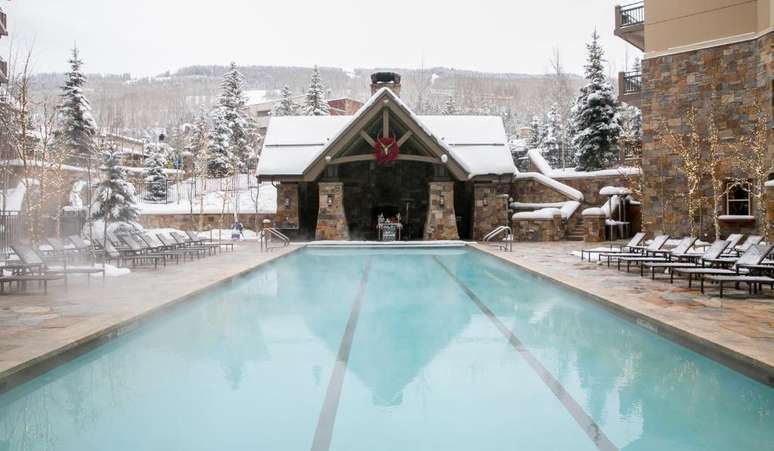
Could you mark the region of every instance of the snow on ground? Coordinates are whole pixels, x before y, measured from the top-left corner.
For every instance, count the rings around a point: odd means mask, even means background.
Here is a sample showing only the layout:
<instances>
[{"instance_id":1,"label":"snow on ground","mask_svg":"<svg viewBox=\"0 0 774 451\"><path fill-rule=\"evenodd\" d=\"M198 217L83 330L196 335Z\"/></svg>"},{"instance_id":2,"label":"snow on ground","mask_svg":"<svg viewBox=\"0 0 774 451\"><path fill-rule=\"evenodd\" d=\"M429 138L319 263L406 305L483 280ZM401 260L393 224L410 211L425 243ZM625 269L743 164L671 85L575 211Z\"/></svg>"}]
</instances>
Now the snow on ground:
<instances>
[{"instance_id":1,"label":"snow on ground","mask_svg":"<svg viewBox=\"0 0 774 451\"><path fill-rule=\"evenodd\" d=\"M257 212L263 214L272 214L277 212L277 190L271 183L265 182L256 188L249 185L249 175L244 174L239 176L236 185L232 178L216 179L209 179L197 182L195 188L192 180L185 180L171 186L169 195L170 203L150 203L143 200L137 204L141 214L189 214L191 210L191 197L193 197L193 213L197 214L201 212L208 214L233 213L236 209L235 203L238 203L238 211L242 213L256 213L256 199L258 206ZM200 205L200 195L202 200Z\"/></svg>"},{"instance_id":2,"label":"snow on ground","mask_svg":"<svg viewBox=\"0 0 774 451\"><path fill-rule=\"evenodd\" d=\"M0 192L0 207L6 211L12 212L17 211L15 212L21 211L26 191L26 186L23 182L19 182L16 188L6 190L6 192Z\"/></svg>"}]
</instances>

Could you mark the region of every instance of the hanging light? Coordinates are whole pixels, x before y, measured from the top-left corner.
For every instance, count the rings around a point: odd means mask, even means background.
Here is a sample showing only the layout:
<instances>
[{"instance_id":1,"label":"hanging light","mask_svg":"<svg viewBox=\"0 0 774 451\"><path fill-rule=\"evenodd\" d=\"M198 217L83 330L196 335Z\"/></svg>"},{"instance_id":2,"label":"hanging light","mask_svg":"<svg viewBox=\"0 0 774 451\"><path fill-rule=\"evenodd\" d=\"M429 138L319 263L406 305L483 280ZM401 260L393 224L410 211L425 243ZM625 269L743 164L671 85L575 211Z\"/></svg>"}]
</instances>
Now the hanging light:
<instances>
[{"instance_id":1,"label":"hanging light","mask_svg":"<svg viewBox=\"0 0 774 451\"><path fill-rule=\"evenodd\" d=\"M327 206L330 207L331 207L333 203L334 197L332 194L328 194L327 197Z\"/></svg>"}]
</instances>

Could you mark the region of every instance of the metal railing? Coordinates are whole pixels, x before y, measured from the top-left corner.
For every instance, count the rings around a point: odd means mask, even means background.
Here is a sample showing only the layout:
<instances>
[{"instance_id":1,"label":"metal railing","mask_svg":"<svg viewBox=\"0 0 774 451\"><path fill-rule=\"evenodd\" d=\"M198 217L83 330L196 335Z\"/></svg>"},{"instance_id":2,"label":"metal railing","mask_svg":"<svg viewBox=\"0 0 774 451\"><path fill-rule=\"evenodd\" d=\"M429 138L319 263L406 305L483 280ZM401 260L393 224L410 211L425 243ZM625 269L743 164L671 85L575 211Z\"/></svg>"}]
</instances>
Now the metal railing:
<instances>
[{"instance_id":1,"label":"metal railing","mask_svg":"<svg viewBox=\"0 0 774 451\"><path fill-rule=\"evenodd\" d=\"M618 22L620 26L627 26L643 24L645 20L644 7L644 2L638 2L632 4L621 6L619 10L619 18Z\"/></svg>"},{"instance_id":2,"label":"metal railing","mask_svg":"<svg viewBox=\"0 0 774 451\"><path fill-rule=\"evenodd\" d=\"M507 232L503 240L499 241L495 245L497 248L506 252L512 252L513 240L513 233L511 227L507 226L499 226L484 236L483 239L484 242L490 242L499 236L506 232Z\"/></svg>"},{"instance_id":3,"label":"metal railing","mask_svg":"<svg viewBox=\"0 0 774 451\"><path fill-rule=\"evenodd\" d=\"M621 81L622 81L621 92L624 94L639 94L642 90L642 76L641 72L637 71L635 72L626 72L622 74Z\"/></svg>"},{"instance_id":4,"label":"metal railing","mask_svg":"<svg viewBox=\"0 0 774 451\"><path fill-rule=\"evenodd\" d=\"M10 252L10 245L15 242L18 242L23 236L24 230L23 223L23 219L20 212L12 211L5 211L0 214L0 257L6 258Z\"/></svg>"},{"instance_id":5,"label":"metal railing","mask_svg":"<svg viewBox=\"0 0 774 451\"><path fill-rule=\"evenodd\" d=\"M269 252L273 248L283 248L289 246L291 240L287 236L278 230L270 227L264 227L261 232L260 240L261 248L261 252ZM277 238L281 242L281 246L270 246L273 238Z\"/></svg>"}]
</instances>

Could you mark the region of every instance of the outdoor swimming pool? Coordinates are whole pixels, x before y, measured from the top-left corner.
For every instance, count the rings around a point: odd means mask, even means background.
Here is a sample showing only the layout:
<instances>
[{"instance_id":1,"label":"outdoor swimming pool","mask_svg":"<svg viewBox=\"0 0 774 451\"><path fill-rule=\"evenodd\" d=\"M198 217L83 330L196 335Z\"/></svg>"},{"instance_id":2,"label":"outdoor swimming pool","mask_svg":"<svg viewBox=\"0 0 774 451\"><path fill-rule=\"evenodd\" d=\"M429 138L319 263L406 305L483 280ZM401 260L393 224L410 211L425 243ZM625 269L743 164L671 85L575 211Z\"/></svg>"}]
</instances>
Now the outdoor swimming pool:
<instances>
[{"instance_id":1,"label":"outdoor swimming pool","mask_svg":"<svg viewBox=\"0 0 774 451\"><path fill-rule=\"evenodd\" d=\"M459 249L303 249L256 270L249 276L212 291L135 330L0 396L0 450L113 450L351 450L356 451L437 450L762 450L774 447L774 390L618 317L577 294L533 276L475 250Z\"/></svg>"}]
</instances>

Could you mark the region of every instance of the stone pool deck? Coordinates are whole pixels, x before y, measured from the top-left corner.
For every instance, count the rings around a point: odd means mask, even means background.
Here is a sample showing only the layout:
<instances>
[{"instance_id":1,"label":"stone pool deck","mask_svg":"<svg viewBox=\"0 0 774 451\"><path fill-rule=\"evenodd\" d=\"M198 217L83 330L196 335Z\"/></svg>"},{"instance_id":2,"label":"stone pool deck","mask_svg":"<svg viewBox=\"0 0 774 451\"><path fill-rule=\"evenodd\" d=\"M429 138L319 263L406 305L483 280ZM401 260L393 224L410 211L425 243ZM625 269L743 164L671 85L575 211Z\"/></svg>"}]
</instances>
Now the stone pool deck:
<instances>
[{"instance_id":1,"label":"stone pool deck","mask_svg":"<svg viewBox=\"0 0 774 451\"><path fill-rule=\"evenodd\" d=\"M28 294L0 295L0 392L4 391L105 341L137 326L150 315L215 285L233 278L255 267L298 249L297 245L260 254L257 242L245 242L236 245L233 252L227 251L206 258L169 265L156 271L152 269L138 269L130 274L119 277L93 278L89 287L84 276L71 277L68 291L61 282L51 283L48 296L33 290Z\"/></svg>"},{"instance_id":2,"label":"stone pool deck","mask_svg":"<svg viewBox=\"0 0 774 451\"><path fill-rule=\"evenodd\" d=\"M688 288L685 280L677 280L672 285L663 273L654 281L647 277L641 277L636 269L631 273L620 272L613 266L600 265L583 260L571 253L582 248L598 247L584 242L554 242L549 243L514 243L513 253L494 250L490 245L476 244L477 248L511 262L524 269L590 295L598 302L621 313L643 326L687 346L770 385L774 385L774 292L765 287L762 295L748 296L746 291L727 290L723 299L719 298L717 287L708 286L705 295Z\"/></svg>"}]
</instances>

